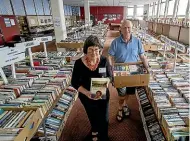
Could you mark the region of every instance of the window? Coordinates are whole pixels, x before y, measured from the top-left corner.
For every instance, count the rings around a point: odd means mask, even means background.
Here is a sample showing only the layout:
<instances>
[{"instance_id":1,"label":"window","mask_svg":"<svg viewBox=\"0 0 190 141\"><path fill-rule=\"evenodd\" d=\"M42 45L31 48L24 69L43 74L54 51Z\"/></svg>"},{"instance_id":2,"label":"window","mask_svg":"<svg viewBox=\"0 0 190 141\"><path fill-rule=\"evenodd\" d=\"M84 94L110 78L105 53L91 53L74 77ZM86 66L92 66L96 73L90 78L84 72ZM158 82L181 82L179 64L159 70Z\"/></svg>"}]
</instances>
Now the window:
<instances>
[{"instance_id":1,"label":"window","mask_svg":"<svg viewBox=\"0 0 190 141\"><path fill-rule=\"evenodd\" d=\"M161 3L160 8L160 15L163 16L165 12L165 7L166 3L164 2L165 3Z\"/></svg>"},{"instance_id":2,"label":"window","mask_svg":"<svg viewBox=\"0 0 190 141\"><path fill-rule=\"evenodd\" d=\"M49 1L47 0L43 0L44 14L46 15L50 15L50 8Z\"/></svg>"},{"instance_id":3,"label":"window","mask_svg":"<svg viewBox=\"0 0 190 141\"><path fill-rule=\"evenodd\" d=\"M13 15L13 12L11 7L10 0L0 0L0 14L3 15Z\"/></svg>"},{"instance_id":4,"label":"window","mask_svg":"<svg viewBox=\"0 0 190 141\"><path fill-rule=\"evenodd\" d=\"M134 17L130 16L127 16L127 19L132 19Z\"/></svg>"},{"instance_id":5,"label":"window","mask_svg":"<svg viewBox=\"0 0 190 141\"><path fill-rule=\"evenodd\" d=\"M128 7L127 10L127 15L129 16L133 16L134 10L134 8L130 7Z\"/></svg>"},{"instance_id":6,"label":"window","mask_svg":"<svg viewBox=\"0 0 190 141\"><path fill-rule=\"evenodd\" d=\"M152 16L153 6L154 5L150 5L149 10L149 16Z\"/></svg>"},{"instance_id":7,"label":"window","mask_svg":"<svg viewBox=\"0 0 190 141\"><path fill-rule=\"evenodd\" d=\"M21 0L11 0L12 2L13 8L15 15L26 15L24 8L23 1Z\"/></svg>"},{"instance_id":8,"label":"window","mask_svg":"<svg viewBox=\"0 0 190 141\"><path fill-rule=\"evenodd\" d=\"M137 16L143 16L144 10L143 12L144 8L145 7L138 7L137 5Z\"/></svg>"},{"instance_id":9,"label":"window","mask_svg":"<svg viewBox=\"0 0 190 141\"><path fill-rule=\"evenodd\" d=\"M143 16L139 17L136 17L136 19L141 20L143 20Z\"/></svg>"},{"instance_id":10,"label":"window","mask_svg":"<svg viewBox=\"0 0 190 141\"><path fill-rule=\"evenodd\" d=\"M157 14L157 12L158 4L155 4L154 13L153 17L154 16L158 15Z\"/></svg>"},{"instance_id":11,"label":"window","mask_svg":"<svg viewBox=\"0 0 190 141\"><path fill-rule=\"evenodd\" d=\"M170 0L169 3L168 11L168 15L173 15L174 6L175 2L175 0Z\"/></svg>"},{"instance_id":12,"label":"window","mask_svg":"<svg viewBox=\"0 0 190 141\"><path fill-rule=\"evenodd\" d=\"M178 10L177 15L182 15L180 16L184 15L185 18L187 6L188 2L188 0L179 0Z\"/></svg>"},{"instance_id":13,"label":"window","mask_svg":"<svg viewBox=\"0 0 190 141\"><path fill-rule=\"evenodd\" d=\"M36 15L34 4L34 1L28 0L24 0L24 2L26 10L26 14L29 15Z\"/></svg>"},{"instance_id":14,"label":"window","mask_svg":"<svg viewBox=\"0 0 190 141\"><path fill-rule=\"evenodd\" d=\"M38 16L39 15L44 15L44 11L42 3L42 0L34 0L36 11Z\"/></svg>"}]
</instances>

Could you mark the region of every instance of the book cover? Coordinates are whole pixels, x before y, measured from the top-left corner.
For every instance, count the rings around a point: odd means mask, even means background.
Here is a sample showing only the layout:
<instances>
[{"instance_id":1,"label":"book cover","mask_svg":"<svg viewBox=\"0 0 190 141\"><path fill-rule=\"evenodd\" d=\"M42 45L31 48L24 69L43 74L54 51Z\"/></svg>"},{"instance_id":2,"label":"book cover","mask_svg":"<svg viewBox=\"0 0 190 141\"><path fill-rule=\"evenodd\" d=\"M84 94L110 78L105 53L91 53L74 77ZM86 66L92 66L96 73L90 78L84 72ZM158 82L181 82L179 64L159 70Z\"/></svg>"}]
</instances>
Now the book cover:
<instances>
[{"instance_id":1,"label":"book cover","mask_svg":"<svg viewBox=\"0 0 190 141\"><path fill-rule=\"evenodd\" d=\"M92 94L91 97L91 98L96 99L106 99L106 91L108 86L109 80L110 82L109 78L91 78L91 86L90 90Z\"/></svg>"}]
</instances>

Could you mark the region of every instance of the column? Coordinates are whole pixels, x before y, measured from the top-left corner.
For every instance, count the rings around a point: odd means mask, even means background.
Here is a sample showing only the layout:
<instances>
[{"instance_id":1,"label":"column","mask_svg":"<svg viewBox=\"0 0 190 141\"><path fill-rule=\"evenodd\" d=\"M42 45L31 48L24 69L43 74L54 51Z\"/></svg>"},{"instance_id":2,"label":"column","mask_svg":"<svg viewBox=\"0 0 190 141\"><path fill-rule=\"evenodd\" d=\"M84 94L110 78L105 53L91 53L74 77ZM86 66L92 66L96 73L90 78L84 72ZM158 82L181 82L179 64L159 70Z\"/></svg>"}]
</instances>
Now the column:
<instances>
[{"instance_id":1,"label":"column","mask_svg":"<svg viewBox=\"0 0 190 141\"><path fill-rule=\"evenodd\" d=\"M134 9L133 18L135 19L137 15L137 5L134 5Z\"/></svg>"},{"instance_id":2,"label":"column","mask_svg":"<svg viewBox=\"0 0 190 141\"><path fill-rule=\"evenodd\" d=\"M164 14L164 18L166 18L168 13L169 1L170 0L166 0L165 10Z\"/></svg>"},{"instance_id":3,"label":"column","mask_svg":"<svg viewBox=\"0 0 190 141\"><path fill-rule=\"evenodd\" d=\"M56 43L60 42L60 41L65 39L66 38L67 38L66 26L65 21L65 16L63 6L63 0L50 0L51 4L52 13L53 17L54 28L56 40Z\"/></svg>"},{"instance_id":4,"label":"column","mask_svg":"<svg viewBox=\"0 0 190 141\"><path fill-rule=\"evenodd\" d=\"M89 0L84 0L84 4L85 18L85 26L86 24L89 25L90 23L90 9Z\"/></svg>"},{"instance_id":5,"label":"column","mask_svg":"<svg viewBox=\"0 0 190 141\"><path fill-rule=\"evenodd\" d=\"M179 0L175 0L174 8L173 12L173 16L172 19L175 19L177 16L178 7L179 3Z\"/></svg>"},{"instance_id":6,"label":"column","mask_svg":"<svg viewBox=\"0 0 190 141\"><path fill-rule=\"evenodd\" d=\"M156 18L159 18L160 12L160 8L161 0L159 0L158 3L157 7L157 11Z\"/></svg>"},{"instance_id":7,"label":"column","mask_svg":"<svg viewBox=\"0 0 190 141\"><path fill-rule=\"evenodd\" d=\"M127 17L127 6L126 6L122 9L124 9L123 12L123 19L126 19Z\"/></svg>"}]
</instances>

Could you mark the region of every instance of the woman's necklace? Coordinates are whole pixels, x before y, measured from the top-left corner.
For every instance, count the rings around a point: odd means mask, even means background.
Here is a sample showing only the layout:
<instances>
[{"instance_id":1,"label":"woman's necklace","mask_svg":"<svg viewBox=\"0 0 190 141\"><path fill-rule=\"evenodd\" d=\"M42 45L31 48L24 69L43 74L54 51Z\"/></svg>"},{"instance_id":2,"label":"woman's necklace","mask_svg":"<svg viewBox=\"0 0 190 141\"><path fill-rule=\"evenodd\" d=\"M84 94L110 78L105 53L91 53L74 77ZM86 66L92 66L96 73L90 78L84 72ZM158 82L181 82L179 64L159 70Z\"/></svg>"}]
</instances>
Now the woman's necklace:
<instances>
[{"instance_id":1,"label":"woman's necklace","mask_svg":"<svg viewBox=\"0 0 190 141\"><path fill-rule=\"evenodd\" d=\"M98 66L100 60L99 59L99 58L96 59L96 63L93 65L92 66L91 62L87 56L85 60L86 60L86 63L89 69L92 71L96 70L96 69Z\"/></svg>"}]
</instances>

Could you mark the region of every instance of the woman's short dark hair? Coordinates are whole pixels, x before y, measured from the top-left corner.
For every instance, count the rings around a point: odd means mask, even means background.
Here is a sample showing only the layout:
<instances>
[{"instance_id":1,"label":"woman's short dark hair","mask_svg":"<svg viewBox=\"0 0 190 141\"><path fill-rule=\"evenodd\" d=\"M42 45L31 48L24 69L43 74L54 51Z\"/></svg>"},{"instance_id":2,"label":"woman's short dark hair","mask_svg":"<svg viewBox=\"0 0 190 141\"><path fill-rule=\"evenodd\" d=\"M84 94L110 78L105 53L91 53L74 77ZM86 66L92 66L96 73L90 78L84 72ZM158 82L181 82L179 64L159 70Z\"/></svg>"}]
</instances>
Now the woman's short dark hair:
<instances>
[{"instance_id":1,"label":"woman's short dark hair","mask_svg":"<svg viewBox=\"0 0 190 141\"><path fill-rule=\"evenodd\" d=\"M97 36L90 35L85 41L84 44L83 51L86 55L87 53L88 47L92 46L97 47L101 48L99 49L103 48L100 41Z\"/></svg>"}]
</instances>

